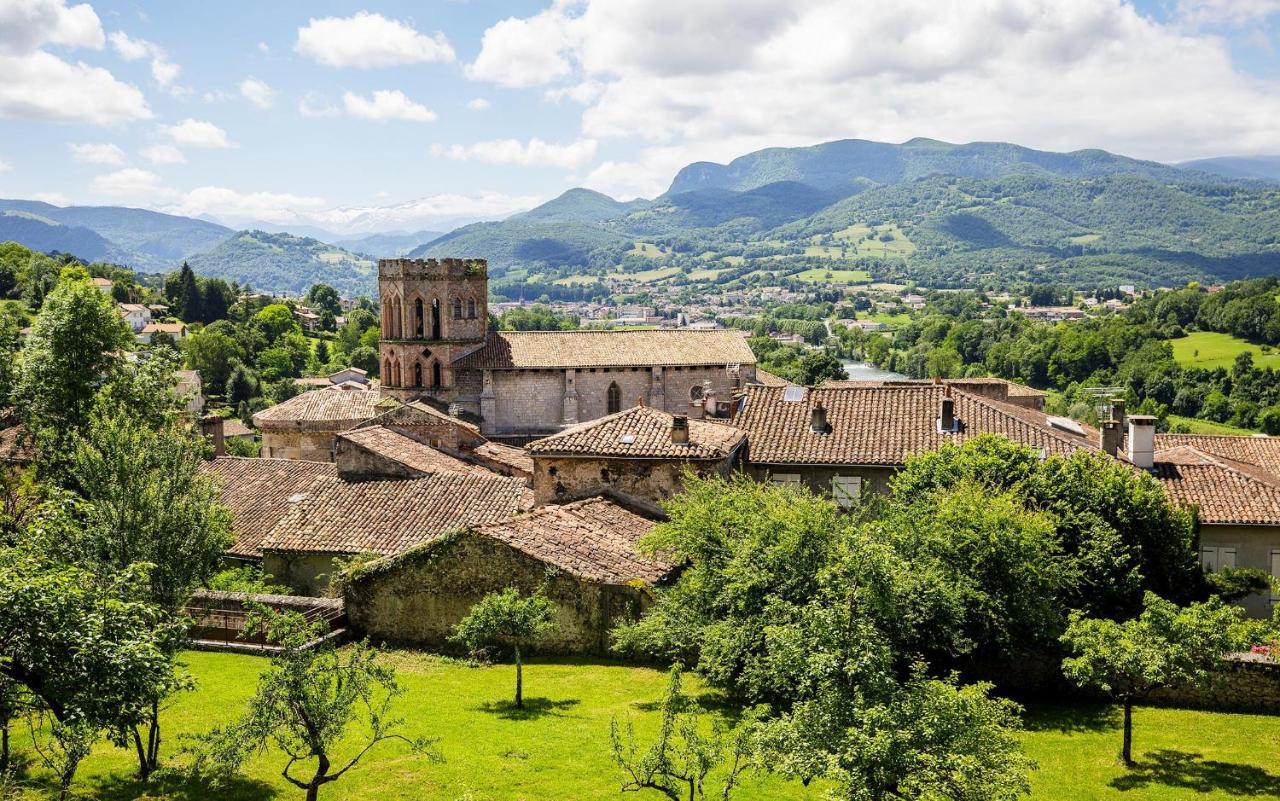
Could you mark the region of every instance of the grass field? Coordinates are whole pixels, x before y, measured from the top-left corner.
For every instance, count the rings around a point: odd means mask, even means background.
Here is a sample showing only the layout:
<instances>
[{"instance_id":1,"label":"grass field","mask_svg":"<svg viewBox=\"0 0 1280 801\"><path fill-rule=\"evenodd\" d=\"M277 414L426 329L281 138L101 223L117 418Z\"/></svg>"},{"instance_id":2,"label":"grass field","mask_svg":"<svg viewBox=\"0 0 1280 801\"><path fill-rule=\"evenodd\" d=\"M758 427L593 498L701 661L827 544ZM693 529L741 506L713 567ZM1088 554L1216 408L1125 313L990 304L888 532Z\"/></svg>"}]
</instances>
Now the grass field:
<instances>
[{"instance_id":1,"label":"grass field","mask_svg":"<svg viewBox=\"0 0 1280 801\"><path fill-rule=\"evenodd\" d=\"M397 710L406 720L405 733L438 738L437 748L446 761L436 764L393 743L382 744L347 776L321 790L322 800L443 799L447 801L550 801L620 799L619 775L609 756L608 729L613 716L630 717L642 738L651 733L657 718L651 703L660 696L665 675L654 669L564 661L533 661L526 669L526 709L521 712L509 705L514 673L510 666L473 667L421 655L388 653L406 693ZM1193 798L1203 801L1280 796L1280 728L1275 717L1140 708L1135 714L1135 769L1127 772L1115 758L1120 744L1119 712L1101 705L1076 708L1038 706L1029 710L1024 744L1040 768L1032 774L1033 801L1158 801ZM74 788L76 797L116 801L191 801L215 797L221 801L301 800L302 793L286 785L279 775L284 763L275 751L255 757L225 791L215 794L171 780L141 786L132 779L133 755L104 743L83 763ZM266 662L258 657L195 653L187 656L201 689L179 697L164 715L166 755L172 762L186 736L229 721L242 711ZM733 799L823 799L823 788L751 776ZM730 710L691 677L685 687L724 716ZM33 769L25 780L38 787L48 778L42 770ZM16 736L15 749L29 754L25 735Z\"/></svg>"},{"instance_id":2,"label":"grass field","mask_svg":"<svg viewBox=\"0 0 1280 801\"><path fill-rule=\"evenodd\" d=\"M1167 421L1171 424L1183 424L1187 426L1190 433L1209 435L1240 435L1247 436L1256 433L1255 431L1210 421L1170 414Z\"/></svg>"},{"instance_id":3,"label":"grass field","mask_svg":"<svg viewBox=\"0 0 1280 801\"><path fill-rule=\"evenodd\" d=\"M1261 347L1239 338L1227 334L1214 332L1195 332L1183 337L1171 340L1174 358L1181 364L1208 369L1222 367L1230 369L1237 354L1246 351L1253 352L1254 367L1265 367L1280 368L1280 350L1272 348L1270 353L1264 353Z\"/></svg>"},{"instance_id":4,"label":"grass field","mask_svg":"<svg viewBox=\"0 0 1280 801\"><path fill-rule=\"evenodd\" d=\"M633 255L656 259L667 255L670 251L655 244L644 242L635 242L632 247L628 252L629 255Z\"/></svg>"},{"instance_id":5,"label":"grass field","mask_svg":"<svg viewBox=\"0 0 1280 801\"><path fill-rule=\"evenodd\" d=\"M677 275L681 272L679 268L675 267L660 267L653 269L631 273L627 273L624 277L644 283L649 283L661 281Z\"/></svg>"},{"instance_id":6,"label":"grass field","mask_svg":"<svg viewBox=\"0 0 1280 801\"><path fill-rule=\"evenodd\" d=\"M813 268L788 276L807 283L861 284L870 283L872 274L864 270L830 269L832 270Z\"/></svg>"}]
</instances>

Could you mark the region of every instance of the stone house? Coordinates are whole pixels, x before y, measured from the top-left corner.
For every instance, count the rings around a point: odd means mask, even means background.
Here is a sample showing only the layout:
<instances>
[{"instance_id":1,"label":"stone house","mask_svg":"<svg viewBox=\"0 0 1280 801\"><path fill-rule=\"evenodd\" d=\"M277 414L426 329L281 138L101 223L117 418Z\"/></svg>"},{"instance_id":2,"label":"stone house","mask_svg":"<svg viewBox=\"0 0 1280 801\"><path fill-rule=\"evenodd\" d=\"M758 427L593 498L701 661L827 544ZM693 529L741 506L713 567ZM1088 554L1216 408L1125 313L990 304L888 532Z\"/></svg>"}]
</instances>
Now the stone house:
<instances>
[{"instance_id":1,"label":"stone house","mask_svg":"<svg viewBox=\"0 0 1280 801\"><path fill-rule=\"evenodd\" d=\"M919 382L829 382L817 388L762 386L748 386L732 424L747 431L747 471L757 479L805 486L816 493L829 495L842 505L853 506L864 491L887 491L889 480L910 455L936 449L945 441L959 442L986 433L999 434L1046 454L1067 454L1078 449L1100 451L1099 432L1070 420L948 385Z\"/></svg>"},{"instance_id":2,"label":"stone house","mask_svg":"<svg viewBox=\"0 0 1280 801\"><path fill-rule=\"evenodd\" d=\"M403 400L426 397L477 420L485 437L524 441L622 410L640 398L653 407L680 414L709 389L724 399L754 378L755 358L739 332L674 330L644 331L487 332L487 264L482 260L438 260L387 259L379 261L379 290L382 310L380 352L383 392Z\"/></svg>"},{"instance_id":3,"label":"stone house","mask_svg":"<svg viewBox=\"0 0 1280 801\"><path fill-rule=\"evenodd\" d=\"M334 386L302 393L280 404L263 410L254 415L253 422L263 438L261 455L266 458L279 458L315 461L332 461L335 436L377 415L381 394L372 390Z\"/></svg>"},{"instance_id":4,"label":"stone house","mask_svg":"<svg viewBox=\"0 0 1280 801\"><path fill-rule=\"evenodd\" d=\"M1200 556L1202 568L1211 572L1233 567L1259 569L1280 580L1280 438L1199 435L1157 434L1153 439L1152 471L1170 496L1178 502L1195 509L1200 525ZM1240 602L1252 617L1269 617L1280 596L1275 591L1252 596Z\"/></svg>"},{"instance_id":5,"label":"stone house","mask_svg":"<svg viewBox=\"0 0 1280 801\"><path fill-rule=\"evenodd\" d=\"M446 647L451 630L484 595L513 586L526 595L542 590L553 604L557 626L536 647L540 653L607 653L609 632L620 622L636 620L649 601L648 585L664 581L674 571L674 565L636 553L636 542L653 527L653 522L601 498L557 506L548 506L498 522L463 527L400 554L350 569L344 585L349 625L372 640L438 648Z\"/></svg>"},{"instance_id":6,"label":"stone house","mask_svg":"<svg viewBox=\"0 0 1280 801\"><path fill-rule=\"evenodd\" d=\"M693 419L644 406L637 407L569 428L562 432L534 442L526 447L533 460L533 487L537 504L564 503L603 494L651 514L660 514L662 501L681 491L681 475L687 469L702 477L730 475L736 467L746 439L746 432L727 423Z\"/></svg>"}]
</instances>

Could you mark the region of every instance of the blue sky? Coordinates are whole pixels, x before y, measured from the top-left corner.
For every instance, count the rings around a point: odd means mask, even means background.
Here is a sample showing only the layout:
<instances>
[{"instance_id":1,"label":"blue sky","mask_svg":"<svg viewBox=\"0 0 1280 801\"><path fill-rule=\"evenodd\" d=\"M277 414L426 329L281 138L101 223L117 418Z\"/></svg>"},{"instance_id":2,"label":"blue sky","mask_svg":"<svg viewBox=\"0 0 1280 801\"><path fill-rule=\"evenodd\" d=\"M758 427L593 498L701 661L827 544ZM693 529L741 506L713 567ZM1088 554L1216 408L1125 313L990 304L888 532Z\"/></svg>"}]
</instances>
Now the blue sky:
<instances>
[{"instance_id":1,"label":"blue sky","mask_svg":"<svg viewBox=\"0 0 1280 801\"><path fill-rule=\"evenodd\" d=\"M1128 3L1118 0L906 0L891 4L846 0L552 0L548 2L211 3L0 1L0 195L62 203L135 205L225 220L315 226L342 233L435 227L511 213L581 184L624 198L660 193L680 166L696 159L726 160L756 148L856 137L896 141L925 135L951 141L1005 140L1052 150L1097 147L1162 161L1234 153L1280 153L1280 0L1192 0Z\"/></svg>"}]
</instances>

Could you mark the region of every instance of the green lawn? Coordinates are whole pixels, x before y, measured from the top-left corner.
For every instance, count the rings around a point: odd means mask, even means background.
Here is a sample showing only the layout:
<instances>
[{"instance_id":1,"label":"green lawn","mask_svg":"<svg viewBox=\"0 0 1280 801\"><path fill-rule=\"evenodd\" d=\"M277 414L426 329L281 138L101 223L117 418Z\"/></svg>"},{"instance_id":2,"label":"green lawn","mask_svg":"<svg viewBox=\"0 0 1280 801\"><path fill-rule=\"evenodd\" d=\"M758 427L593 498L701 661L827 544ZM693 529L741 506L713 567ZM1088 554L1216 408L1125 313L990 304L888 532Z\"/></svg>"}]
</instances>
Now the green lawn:
<instances>
[{"instance_id":1,"label":"green lawn","mask_svg":"<svg viewBox=\"0 0 1280 801\"><path fill-rule=\"evenodd\" d=\"M1236 356L1241 352L1248 351L1253 353L1254 366L1280 368L1280 349L1272 348L1270 353L1264 353L1261 347L1239 338L1227 334L1214 332L1195 332L1183 337L1171 340L1174 358L1181 364L1208 369L1221 367L1230 368Z\"/></svg>"},{"instance_id":2,"label":"green lawn","mask_svg":"<svg viewBox=\"0 0 1280 801\"><path fill-rule=\"evenodd\" d=\"M890 314L881 312L869 315L870 319L883 324L891 328L895 328L906 324L910 322L911 317L909 313ZM865 318L869 316L862 313L860 317Z\"/></svg>"},{"instance_id":3,"label":"green lawn","mask_svg":"<svg viewBox=\"0 0 1280 801\"><path fill-rule=\"evenodd\" d=\"M653 269L625 274L625 277L644 283L652 283L661 281L677 275L681 272L680 268L674 267L661 267Z\"/></svg>"},{"instance_id":4,"label":"green lawn","mask_svg":"<svg viewBox=\"0 0 1280 801\"><path fill-rule=\"evenodd\" d=\"M509 705L514 670L508 665L478 667L397 651L388 655L406 692L398 708L409 735L435 737L445 761L437 765L393 743L381 745L347 776L322 790L321 799L443 799L447 801L566 801L570 799L619 799L619 775L609 756L608 724L615 715L631 718L642 736L651 733L657 717L651 703L661 695L665 674L654 669L562 660L533 662L526 667L526 710L520 714ZM1040 767L1032 776L1034 801L1101 799L1140 801L1191 798L1204 800L1280 796L1280 723L1276 718L1142 708L1135 713L1135 752L1139 768L1125 772L1115 756L1120 745L1119 714L1107 707L1089 706L1079 709L1040 706L1027 713L1026 749ZM173 761L186 736L229 721L242 710L266 661L257 657L194 653L187 656L200 690L179 697L164 716L166 756ZM75 787L77 797L119 801L191 801L214 797L201 789L163 780L143 788L132 780L132 753L101 743L81 768ZM271 751L253 759L218 801L259 801L302 798L278 776L284 762ZM763 776L749 778L735 800L821 799L824 790ZM690 676L685 688L725 716L732 712ZM14 748L29 754L25 734L18 734ZM48 775L34 768L27 779L38 785Z\"/></svg>"}]
</instances>

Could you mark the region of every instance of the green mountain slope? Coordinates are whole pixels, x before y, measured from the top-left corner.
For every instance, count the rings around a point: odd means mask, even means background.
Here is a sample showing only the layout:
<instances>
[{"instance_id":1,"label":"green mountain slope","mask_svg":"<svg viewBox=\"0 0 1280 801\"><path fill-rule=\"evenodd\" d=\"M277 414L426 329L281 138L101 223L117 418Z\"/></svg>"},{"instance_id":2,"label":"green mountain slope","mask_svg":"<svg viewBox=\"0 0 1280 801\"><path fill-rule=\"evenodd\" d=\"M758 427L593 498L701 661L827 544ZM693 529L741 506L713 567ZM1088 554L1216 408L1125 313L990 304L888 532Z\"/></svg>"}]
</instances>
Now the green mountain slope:
<instances>
[{"instance_id":1,"label":"green mountain slope","mask_svg":"<svg viewBox=\"0 0 1280 801\"><path fill-rule=\"evenodd\" d=\"M677 173L667 194L706 189L744 191L781 181L796 181L823 189L842 190L853 186L859 178L882 184L895 184L937 174L976 178L994 178L1021 171L1066 177L1087 177L1123 173L1137 173L1167 180L1185 179L1186 175L1176 167L1114 155L1100 150L1085 150L1068 153L1051 153L1005 143L974 143L959 145L927 139L914 139L900 145L851 139L798 148L771 148L744 155L724 165L707 162L692 163Z\"/></svg>"},{"instance_id":2,"label":"green mountain slope","mask_svg":"<svg viewBox=\"0 0 1280 801\"><path fill-rule=\"evenodd\" d=\"M1231 178L1280 182L1280 156L1233 157L1218 157L1184 162L1178 165L1183 168L1197 170Z\"/></svg>"},{"instance_id":3,"label":"green mountain slope","mask_svg":"<svg viewBox=\"0 0 1280 801\"><path fill-rule=\"evenodd\" d=\"M561 222L592 222L618 218L634 210L648 205L647 201L620 202L602 193L587 189L575 188L567 191L556 198L529 211L515 215L507 219L536 223Z\"/></svg>"},{"instance_id":4,"label":"green mountain slope","mask_svg":"<svg viewBox=\"0 0 1280 801\"><path fill-rule=\"evenodd\" d=\"M630 245L630 239L611 229L607 223L566 221L560 222L533 222L523 219L510 219L498 222L477 223L460 228L410 252L409 257L448 257L485 258L497 270L516 265L586 265L594 251L604 248Z\"/></svg>"},{"instance_id":5,"label":"green mountain slope","mask_svg":"<svg viewBox=\"0 0 1280 801\"><path fill-rule=\"evenodd\" d=\"M0 215L0 242L9 241L17 242L31 249L46 252L57 251L73 254L88 261L115 260L118 252L114 245L93 231L86 228L63 225L39 215L15 211L2 211Z\"/></svg>"},{"instance_id":6,"label":"green mountain slope","mask_svg":"<svg viewBox=\"0 0 1280 801\"><path fill-rule=\"evenodd\" d=\"M207 221L133 208L80 206L60 207L38 201L0 200L0 212L8 211L32 214L66 227L69 239L51 248L80 255L74 246L75 240L83 237L71 229L88 229L112 244L112 259L140 270L156 272L174 269L183 258L215 247L232 233L231 229ZM38 247L33 243L21 242L30 247Z\"/></svg>"},{"instance_id":7,"label":"green mountain slope","mask_svg":"<svg viewBox=\"0 0 1280 801\"><path fill-rule=\"evenodd\" d=\"M191 257L188 261L192 268L202 275L227 279L262 290L301 294L313 284L323 282L333 286L344 295L373 295L376 290L377 268L374 259L310 238L255 230L238 232L208 252Z\"/></svg>"},{"instance_id":8,"label":"green mountain slope","mask_svg":"<svg viewBox=\"0 0 1280 801\"><path fill-rule=\"evenodd\" d=\"M367 254L376 258L391 258L403 256L417 247L429 243L443 235L444 232L423 230L417 232L400 234L396 233L374 234L358 237L335 239L333 244L358 253Z\"/></svg>"}]
</instances>

